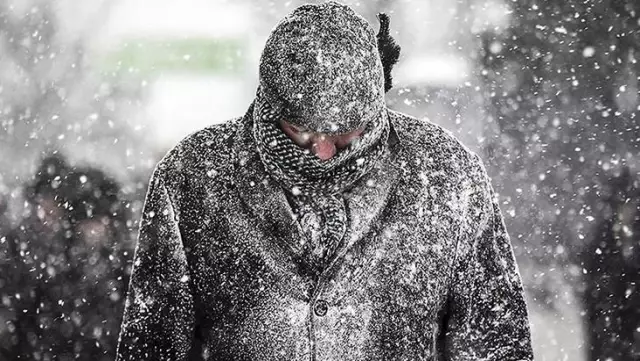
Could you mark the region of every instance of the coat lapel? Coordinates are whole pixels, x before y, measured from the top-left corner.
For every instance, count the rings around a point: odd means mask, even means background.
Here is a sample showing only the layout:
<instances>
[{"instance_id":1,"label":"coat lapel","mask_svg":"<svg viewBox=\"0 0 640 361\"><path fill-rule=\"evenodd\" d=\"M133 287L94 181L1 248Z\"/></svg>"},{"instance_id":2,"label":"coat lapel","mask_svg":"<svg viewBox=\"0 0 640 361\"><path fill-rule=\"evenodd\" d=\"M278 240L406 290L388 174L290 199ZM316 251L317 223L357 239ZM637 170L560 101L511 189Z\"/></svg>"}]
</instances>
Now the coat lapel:
<instances>
[{"instance_id":1,"label":"coat lapel","mask_svg":"<svg viewBox=\"0 0 640 361\"><path fill-rule=\"evenodd\" d=\"M239 138L241 144L234 150L238 156L237 162L238 180L239 184L235 187L239 196L248 207L250 211L265 227L265 232L272 234L281 247L285 251L293 258L299 258L302 254L301 240L302 234L293 212L281 187L273 180L267 174L256 150L252 148L250 123L245 119Z\"/></svg>"}]
</instances>

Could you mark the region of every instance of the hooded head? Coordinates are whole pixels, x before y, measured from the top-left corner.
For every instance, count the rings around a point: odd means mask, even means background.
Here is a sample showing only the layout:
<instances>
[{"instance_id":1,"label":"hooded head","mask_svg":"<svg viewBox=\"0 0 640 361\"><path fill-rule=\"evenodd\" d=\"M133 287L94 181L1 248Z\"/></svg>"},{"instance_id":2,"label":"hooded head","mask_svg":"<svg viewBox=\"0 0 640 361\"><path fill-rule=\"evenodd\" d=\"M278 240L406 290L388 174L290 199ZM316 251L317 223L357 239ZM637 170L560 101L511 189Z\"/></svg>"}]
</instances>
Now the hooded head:
<instances>
[{"instance_id":1,"label":"hooded head","mask_svg":"<svg viewBox=\"0 0 640 361\"><path fill-rule=\"evenodd\" d=\"M271 176L279 181L292 192L303 194L336 193L342 191L366 174L385 153L390 127L383 93L390 88L389 70L398 58L399 48L388 35L388 18L381 13L381 31L376 35L369 23L347 6L332 1L319 5L305 5L296 9L276 26L269 37L262 55L259 72L260 80L253 111L253 132L261 158ZM361 134L341 147L340 151L329 157L311 154L308 148L303 149L285 134L285 122L320 136L316 139L340 139L343 134Z\"/></svg>"},{"instance_id":2,"label":"hooded head","mask_svg":"<svg viewBox=\"0 0 640 361\"><path fill-rule=\"evenodd\" d=\"M44 158L34 176L33 182L25 187L24 194L25 198L32 204L37 203L39 199L46 198L56 199L61 204L65 202L61 200L66 195L62 186L70 170L65 158L58 154L54 153Z\"/></svg>"},{"instance_id":3,"label":"hooded head","mask_svg":"<svg viewBox=\"0 0 640 361\"><path fill-rule=\"evenodd\" d=\"M347 133L360 127L377 116L384 107L385 79L375 32L369 23L349 7L333 2L318 5L305 5L298 8L280 22L272 32L267 41L262 55L259 72L261 90L268 101L288 122L317 133Z\"/></svg>"}]
</instances>

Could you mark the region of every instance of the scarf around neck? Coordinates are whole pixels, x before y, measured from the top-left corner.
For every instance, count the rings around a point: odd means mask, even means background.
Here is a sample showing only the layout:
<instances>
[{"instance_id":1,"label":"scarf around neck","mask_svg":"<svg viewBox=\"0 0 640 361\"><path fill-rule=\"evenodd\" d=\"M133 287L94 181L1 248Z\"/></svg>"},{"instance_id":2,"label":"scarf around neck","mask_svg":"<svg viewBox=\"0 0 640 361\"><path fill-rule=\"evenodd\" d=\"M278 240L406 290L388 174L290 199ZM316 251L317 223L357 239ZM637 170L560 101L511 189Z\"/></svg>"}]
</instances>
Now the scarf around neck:
<instances>
[{"instance_id":1,"label":"scarf around neck","mask_svg":"<svg viewBox=\"0 0 640 361\"><path fill-rule=\"evenodd\" d=\"M279 123L283 113L273 106L259 89L257 94L253 116L253 135L259 155L267 173L284 189L293 211L306 237L305 254L318 274L328 265L336 251L340 246L346 230L348 219L343 194L374 167L385 155L390 130L388 114L385 107L372 119L367 122L363 133L348 146L340 150L330 160L322 161L308 150L299 146L281 130Z\"/></svg>"},{"instance_id":2,"label":"scarf around neck","mask_svg":"<svg viewBox=\"0 0 640 361\"><path fill-rule=\"evenodd\" d=\"M338 151L331 159L324 161L312 154L310 150L300 147L284 133L280 127L279 122L282 117L281 112L274 108L259 89L256 99L253 117L253 134L261 160L270 176L280 183L283 188L294 195L314 196L319 195L332 195L341 193L346 190L371 170L386 150L390 128L386 108L382 108L375 118L371 119L366 125L363 134L345 148Z\"/></svg>"}]
</instances>

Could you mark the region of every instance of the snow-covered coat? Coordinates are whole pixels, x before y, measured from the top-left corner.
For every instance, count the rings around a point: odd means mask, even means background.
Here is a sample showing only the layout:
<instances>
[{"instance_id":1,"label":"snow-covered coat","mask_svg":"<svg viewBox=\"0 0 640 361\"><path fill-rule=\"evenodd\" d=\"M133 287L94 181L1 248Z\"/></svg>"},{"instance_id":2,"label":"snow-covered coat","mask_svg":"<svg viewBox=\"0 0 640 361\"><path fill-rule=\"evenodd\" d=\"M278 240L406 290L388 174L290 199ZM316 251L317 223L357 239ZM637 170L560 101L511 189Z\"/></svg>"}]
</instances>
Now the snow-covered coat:
<instances>
[{"instance_id":1,"label":"snow-covered coat","mask_svg":"<svg viewBox=\"0 0 640 361\"><path fill-rule=\"evenodd\" d=\"M530 333L522 285L500 209L481 159L441 127L390 110L391 131L388 155L345 196L351 220L343 243L327 269L316 282L309 277L301 253L302 232L282 189L266 175L251 136L251 110L243 117L199 131L180 142L156 167L147 195L118 350L118 361L133 360L323 360L532 360Z\"/></svg>"}]
</instances>

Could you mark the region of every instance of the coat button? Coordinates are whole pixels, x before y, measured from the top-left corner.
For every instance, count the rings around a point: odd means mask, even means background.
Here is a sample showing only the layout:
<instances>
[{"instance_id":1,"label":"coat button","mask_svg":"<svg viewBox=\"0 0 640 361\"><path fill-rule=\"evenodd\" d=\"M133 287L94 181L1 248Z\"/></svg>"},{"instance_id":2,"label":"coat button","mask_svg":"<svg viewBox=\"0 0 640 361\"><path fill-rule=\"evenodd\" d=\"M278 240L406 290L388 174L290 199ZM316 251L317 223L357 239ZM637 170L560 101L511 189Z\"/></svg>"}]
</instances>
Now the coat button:
<instances>
[{"instance_id":1,"label":"coat button","mask_svg":"<svg viewBox=\"0 0 640 361\"><path fill-rule=\"evenodd\" d=\"M314 308L314 312L317 316L321 317L326 315L328 310L328 305L326 301L324 300L317 300L315 303Z\"/></svg>"}]
</instances>

